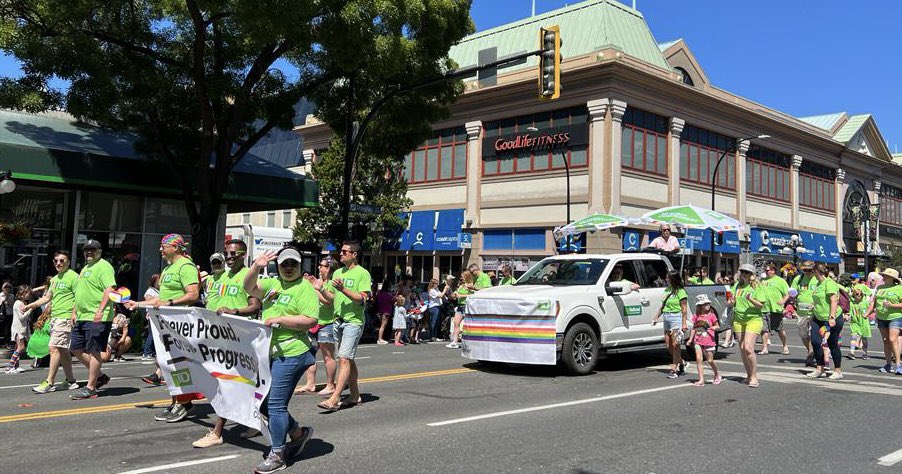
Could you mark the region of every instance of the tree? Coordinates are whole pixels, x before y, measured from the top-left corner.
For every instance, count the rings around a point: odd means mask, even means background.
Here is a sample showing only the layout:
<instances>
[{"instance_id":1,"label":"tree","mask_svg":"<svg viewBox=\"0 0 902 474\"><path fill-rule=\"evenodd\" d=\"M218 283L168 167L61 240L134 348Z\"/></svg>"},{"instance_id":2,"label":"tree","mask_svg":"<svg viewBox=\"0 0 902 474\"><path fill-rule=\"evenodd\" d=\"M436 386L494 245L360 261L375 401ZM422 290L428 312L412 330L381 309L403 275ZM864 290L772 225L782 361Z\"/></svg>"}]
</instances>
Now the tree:
<instances>
[{"instance_id":1,"label":"tree","mask_svg":"<svg viewBox=\"0 0 902 474\"><path fill-rule=\"evenodd\" d=\"M294 115L293 106L302 97L312 97L318 104L321 115L335 124L345 103L332 97L356 83L376 93L385 88L441 72L449 67L447 52L451 45L472 30L468 0L309 0L300 2L229 0L214 1L194 0L0 0L0 48L22 61L23 78L0 80L0 106L36 111L56 107L107 126L131 130L141 138L135 148L168 167L178 178L192 228L192 255L203 262L214 246L216 224L222 197L232 169L262 137L275 127L290 128ZM455 96L456 86L427 89L392 106L396 114L422 105L421 119L441 116L444 104ZM69 83L65 91L50 87L54 77ZM401 124L424 131L428 124L413 124L395 114Z\"/></svg>"}]
</instances>

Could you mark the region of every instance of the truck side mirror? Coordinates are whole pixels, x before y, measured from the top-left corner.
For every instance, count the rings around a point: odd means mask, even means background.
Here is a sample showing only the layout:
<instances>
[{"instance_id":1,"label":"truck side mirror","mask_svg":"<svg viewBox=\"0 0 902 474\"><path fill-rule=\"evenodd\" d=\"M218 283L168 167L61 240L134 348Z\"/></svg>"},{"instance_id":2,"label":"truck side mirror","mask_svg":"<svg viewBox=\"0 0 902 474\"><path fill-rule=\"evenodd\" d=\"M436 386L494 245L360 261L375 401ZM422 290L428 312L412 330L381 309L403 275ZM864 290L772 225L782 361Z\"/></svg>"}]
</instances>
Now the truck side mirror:
<instances>
[{"instance_id":1,"label":"truck side mirror","mask_svg":"<svg viewBox=\"0 0 902 474\"><path fill-rule=\"evenodd\" d=\"M629 294L631 291L631 284L628 282L620 281L618 282L612 282L607 286L605 288L606 293L612 296L620 296Z\"/></svg>"}]
</instances>

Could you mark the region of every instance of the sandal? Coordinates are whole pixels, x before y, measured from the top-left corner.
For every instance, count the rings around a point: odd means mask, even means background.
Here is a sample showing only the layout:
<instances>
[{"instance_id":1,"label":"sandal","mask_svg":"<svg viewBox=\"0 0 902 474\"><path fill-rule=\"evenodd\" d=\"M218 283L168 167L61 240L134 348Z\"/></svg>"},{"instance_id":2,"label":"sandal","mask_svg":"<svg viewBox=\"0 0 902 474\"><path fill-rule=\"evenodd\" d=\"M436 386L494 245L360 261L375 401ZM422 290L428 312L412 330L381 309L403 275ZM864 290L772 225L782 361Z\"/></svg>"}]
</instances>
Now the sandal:
<instances>
[{"instance_id":1,"label":"sandal","mask_svg":"<svg viewBox=\"0 0 902 474\"><path fill-rule=\"evenodd\" d=\"M328 413L336 412L341 409L343 403L339 402L335 404L330 404L328 401L324 401L317 404L317 407L323 410Z\"/></svg>"},{"instance_id":2,"label":"sandal","mask_svg":"<svg viewBox=\"0 0 902 474\"><path fill-rule=\"evenodd\" d=\"M349 397L341 402L340 401L340 406L344 408L350 408L359 405L363 404L363 400L362 397L358 397L357 400L352 402L347 400L351 397Z\"/></svg>"},{"instance_id":3,"label":"sandal","mask_svg":"<svg viewBox=\"0 0 902 474\"><path fill-rule=\"evenodd\" d=\"M703 381L699 380L695 382L694 381L692 385L696 386L697 387L702 387L706 384Z\"/></svg>"},{"instance_id":4,"label":"sandal","mask_svg":"<svg viewBox=\"0 0 902 474\"><path fill-rule=\"evenodd\" d=\"M329 390L327 391L324 387L324 389L318 392L317 391L317 395L325 397L328 397L332 395L333 391L334 390Z\"/></svg>"},{"instance_id":5,"label":"sandal","mask_svg":"<svg viewBox=\"0 0 902 474\"><path fill-rule=\"evenodd\" d=\"M783 355L790 355L790 352L788 348L784 348L781 353Z\"/></svg>"},{"instance_id":6,"label":"sandal","mask_svg":"<svg viewBox=\"0 0 902 474\"><path fill-rule=\"evenodd\" d=\"M748 387L751 388L758 388L760 384L759 382L750 383L752 382L748 383Z\"/></svg>"},{"instance_id":7,"label":"sandal","mask_svg":"<svg viewBox=\"0 0 902 474\"><path fill-rule=\"evenodd\" d=\"M311 389L306 389L302 387L303 388L297 388L294 392L295 395L311 395L316 394L316 390L315 388Z\"/></svg>"},{"instance_id":8,"label":"sandal","mask_svg":"<svg viewBox=\"0 0 902 474\"><path fill-rule=\"evenodd\" d=\"M712 383L714 385L718 385L722 382L723 378L719 375L715 377Z\"/></svg>"}]
</instances>

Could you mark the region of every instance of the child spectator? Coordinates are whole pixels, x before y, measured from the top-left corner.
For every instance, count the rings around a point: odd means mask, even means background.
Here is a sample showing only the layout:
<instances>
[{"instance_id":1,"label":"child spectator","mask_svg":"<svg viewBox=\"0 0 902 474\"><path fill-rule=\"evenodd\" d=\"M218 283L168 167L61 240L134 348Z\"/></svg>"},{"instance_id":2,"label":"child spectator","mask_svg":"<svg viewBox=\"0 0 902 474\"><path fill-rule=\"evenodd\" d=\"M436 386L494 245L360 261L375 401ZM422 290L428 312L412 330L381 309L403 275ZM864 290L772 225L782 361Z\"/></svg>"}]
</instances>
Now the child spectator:
<instances>
[{"instance_id":1,"label":"child spectator","mask_svg":"<svg viewBox=\"0 0 902 474\"><path fill-rule=\"evenodd\" d=\"M30 333L29 323L28 319L30 311L26 311L25 307L31 299L32 291L28 285L21 285L15 295L15 301L13 305L13 315L11 329L11 339L15 344L15 348L10 358L7 374L22 373L23 369L19 367L19 362L21 355L25 353L27 340Z\"/></svg>"},{"instance_id":2,"label":"child spectator","mask_svg":"<svg viewBox=\"0 0 902 474\"><path fill-rule=\"evenodd\" d=\"M868 340L871 336L871 328L869 319L866 313L870 302L861 289L853 287L851 294L850 308L851 318L850 316L852 340L850 346L850 350L849 359L853 360L857 359L856 350L862 350L861 359L868 359Z\"/></svg>"},{"instance_id":3,"label":"child spectator","mask_svg":"<svg viewBox=\"0 0 902 474\"><path fill-rule=\"evenodd\" d=\"M699 378L693 385L700 387L705 386L703 363L703 359L707 361L713 371L714 378L712 384L717 385L723 382L713 358L716 344L715 339L716 330L720 328L717 317L711 310L711 303L707 295L701 294L696 297L696 311L692 318L692 328L689 336L694 345Z\"/></svg>"},{"instance_id":4,"label":"child spectator","mask_svg":"<svg viewBox=\"0 0 902 474\"><path fill-rule=\"evenodd\" d=\"M394 346L399 347L404 345L401 341L401 337L407 328L407 312L405 308L405 298L399 294L395 299L395 303L393 320L394 340Z\"/></svg>"}]
</instances>

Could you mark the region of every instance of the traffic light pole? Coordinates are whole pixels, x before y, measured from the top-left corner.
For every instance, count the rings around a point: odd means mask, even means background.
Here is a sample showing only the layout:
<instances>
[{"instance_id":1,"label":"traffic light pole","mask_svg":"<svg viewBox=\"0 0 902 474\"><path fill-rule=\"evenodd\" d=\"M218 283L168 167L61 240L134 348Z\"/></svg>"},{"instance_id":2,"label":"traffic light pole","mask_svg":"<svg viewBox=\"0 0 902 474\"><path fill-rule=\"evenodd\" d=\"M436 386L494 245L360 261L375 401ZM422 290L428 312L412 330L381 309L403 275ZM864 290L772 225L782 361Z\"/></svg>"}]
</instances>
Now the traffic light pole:
<instances>
[{"instance_id":1,"label":"traffic light pole","mask_svg":"<svg viewBox=\"0 0 902 474\"><path fill-rule=\"evenodd\" d=\"M342 199L340 208L341 218L341 234L342 240L348 240L350 236L349 221L351 185L354 164L364 135L368 127L381 108L391 99L401 94L437 84L471 76L483 70L495 68L511 62L521 61L530 57L541 55L542 49L503 57L493 62L481 65L461 68L449 72L439 77L409 86L400 87L388 93L373 104L370 110L359 124L355 128L354 113L354 75L349 76L349 93L346 114L347 123L345 133L345 157L343 179Z\"/></svg>"}]
</instances>

